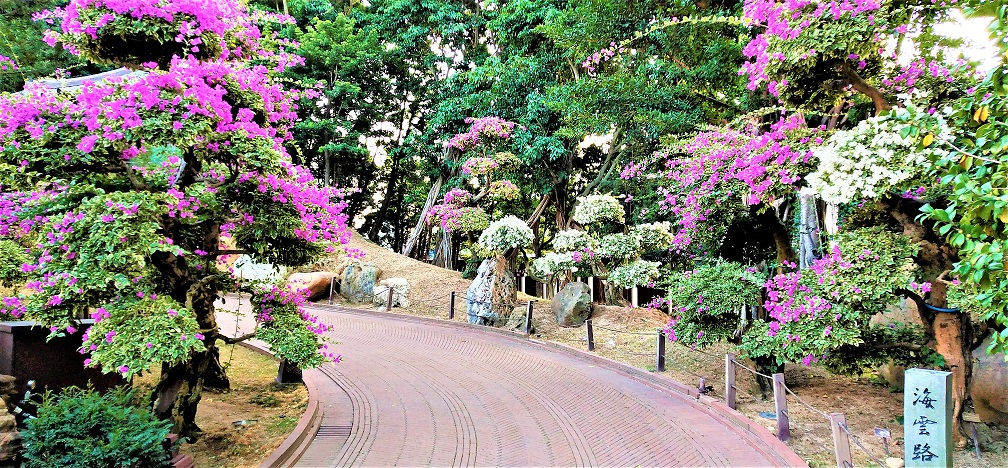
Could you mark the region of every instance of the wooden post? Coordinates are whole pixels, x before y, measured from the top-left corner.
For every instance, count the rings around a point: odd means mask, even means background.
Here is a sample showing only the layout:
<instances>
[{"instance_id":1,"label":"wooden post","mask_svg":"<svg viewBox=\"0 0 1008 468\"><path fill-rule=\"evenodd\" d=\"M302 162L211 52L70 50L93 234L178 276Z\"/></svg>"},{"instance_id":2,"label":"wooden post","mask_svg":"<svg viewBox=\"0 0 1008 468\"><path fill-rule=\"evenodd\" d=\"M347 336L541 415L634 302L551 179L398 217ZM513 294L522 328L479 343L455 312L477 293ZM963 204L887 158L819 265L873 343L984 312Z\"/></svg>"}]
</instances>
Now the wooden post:
<instances>
[{"instance_id":1,"label":"wooden post","mask_svg":"<svg viewBox=\"0 0 1008 468\"><path fill-rule=\"evenodd\" d=\"M829 417L830 421L835 449L835 454L836 464L838 468L848 468L853 467L853 463L849 437L843 427L847 424L843 413L830 413Z\"/></svg>"},{"instance_id":2,"label":"wooden post","mask_svg":"<svg viewBox=\"0 0 1008 468\"><path fill-rule=\"evenodd\" d=\"M665 372L665 335L663 329L659 329L657 335L656 358L656 372Z\"/></svg>"},{"instance_id":3,"label":"wooden post","mask_svg":"<svg viewBox=\"0 0 1008 468\"><path fill-rule=\"evenodd\" d=\"M328 304L331 305L333 304L333 296L336 277L334 276L331 278L329 296L328 300Z\"/></svg>"},{"instance_id":4,"label":"wooden post","mask_svg":"<svg viewBox=\"0 0 1008 468\"><path fill-rule=\"evenodd\" d=\"M532 325L533 302L529 301L528 303L525 324L525 332L526 336L531 335Z\"/></svg>"},{"instance_id":5,"label":"wooden post","mask_svg":"<svg viewBox=\"0 0 1008 468\"><path fill-rule=\"evenodd\" d=\"M456 292L455 291L451 291L450 296L449 313L448 317L450 321L451 320L454 319L455 309Z\"/></svg>"},{"instance_id":6,"label":"wooden post","mask_svg":"<svg viewBox=\"0 0 1008 468\"><path fill-rule=\"evenodd\" d=\"M592 319L587 319L586 322L587 344L589 351L594 351L595 348L594 343L593 329L592 324Z\"/></svg>"},{"instance_id":7,"label":"wooden post","mask_svg":"<svg viewBox=\"0 0 1008 468\"><path fill-rule=\"evenodd\" d=\"M392 308L394 288L390 285L389 288L386 308L386 312L390 312Z\"/></svg>"},{"instance_id":8,"label":"wooden post","mask_svg":"<svg viewBox=\"0 0 1008 468\"><path fill-rule=\"evenodd\" d=\"M736 399L735 376L735 358L734 354L729 353L725 355L725 379L726 381L725 396L727 406L732 409L736 409Z\"/></svg>"},{"instance_id":9,"label":"wooden post","mask_svg":"<svg viewBox=\"0 0 1008 468\"><path fill-rule=\"evenodd\" d=\"M777 420L777 435L779 440L784 441L789 440L790 436L789 421L788 419L786 393L784 377L784 373L775 373L773 376L773 387L775 404L775 408Z\"/></svg>"}]
</instances>

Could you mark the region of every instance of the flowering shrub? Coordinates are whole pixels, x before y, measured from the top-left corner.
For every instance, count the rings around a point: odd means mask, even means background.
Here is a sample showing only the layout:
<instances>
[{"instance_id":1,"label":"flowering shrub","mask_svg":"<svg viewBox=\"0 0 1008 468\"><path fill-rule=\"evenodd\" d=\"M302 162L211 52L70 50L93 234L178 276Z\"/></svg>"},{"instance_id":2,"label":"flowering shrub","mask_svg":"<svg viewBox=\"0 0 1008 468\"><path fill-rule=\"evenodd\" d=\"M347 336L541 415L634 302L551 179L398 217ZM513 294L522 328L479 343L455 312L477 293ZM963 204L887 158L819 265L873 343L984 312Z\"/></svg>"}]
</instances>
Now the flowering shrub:
<instances>
[{"instance_id":1,"label":"flowering shrub","mask_svg":"<svg viewBox=\"0 0 1008 468\"><path fill-rule=\"evenodd\" d=\"M466 151L483 143L489 138L506 139L510 137L516 124L495 116L488 116L476 119L466 117L465 122L472 124L468 132L456 135L449 140L448 146L454 147L462 151Z\"/></svg>"},{"instance_id":2,"label":"flowering shrub","mask_svg":"<svg viewBox=\"0 0 1008 468\"><path fill-rule=\"evenodd\" d=\"M464 174L475 177L487 175L499 167L499 163L492 158L484 157L476 157L466 160L463 164L460 171Z\"/></svg>"},{"instance_id":3,"label":"flowering shrub","mask_svg":"<svg viewBox=\"0 0 1008 468\"><path fill-rule=\"evenodd\" d=\"M543 282L548 282L552 280L554 276L564 272L570 271L575 268L575 263L572 258L570 253L558 253L550 252L539 258L532 261L529 267L529 275Z\"/></svg>"},{"instance_id":4,"label":"flowering shrub","mask_svg":"<svg viewBox=\"0 0 1008 468\"><path fill-rule=\"evenodd\" d=\"M106 0L71 0L65 8L39 14L56 29L47 38L96 61L146 70L142 73L98 79L73 89L58 90L37 86L15 95L0 95L0 167L13 168L10 179L34 182L4 185L0 194L0 237L33 247L21 267L27 290L3 299L3 309L40 322L57 334L75 327L75 317L91 309L102 317L89 332L82 351L90 356L89 365L128 376L161 361L165 373L153 392L162 412L184 436L196 430L192 420L200 397L201 374L220 367L213 349L220 334L214 318L214 302L222 292L238 287L216 260L227 253L220 236L231 237L235 248L262 263L295 266L310 263L329 246L348 241L342 191L318 186L306 169L294 165L286 150L297 115L295 101L312 93L284 88L276 75L301 61L284 50L292 44L275 39L268 29L289 20L249 13L244 3L229 1L160 0L143 3ZM260 327L260 340L289 340L276 349L300 349L288 356L310 366L332 357L320 353L319 328L303 315L291 313L276 323L287 329ZM188 391L176 392L183 380Z\"/></svg>"},{"instance_id":5,"label":"flowering shrub","mask_svg":"<svg viewBox=\"0 0 1008 468\"><path fill-rule=\"evenodd\" d=\"M534 237L532 230L524 221L512 215L508 215L501 219L494 221L483 231L479 237L478 244L485 248L489 252L500 254L512 249L526 247L532 244Z\"/></svg>"},{"instance_id":6,"label":"flowering shrub","mask_svg":"<svg viewBox=\"0 0 1008 468\"><path fill-rule=\"evenodd\" d=\"M492 198L500 200L516 200L520 195L520 190L515 184L507 180L493 181L488 188L488 191Z\"/></svg>"},{"instance_id":7,"label":"flowering shrub","mask_svg":"<svg viewBox=\"0 0 1008 468\"><path fill-rule=\"evenodd\" d=\"M317 318L304 311L303 306L307 301L310 291L295 291L275 285L270 285L264 288L257 289L251 298L256 321L258 325L256 335L260 339L270 345L270 350L276 357L287 360L303 368L315 367L327 361L338 361L340 357L330 352L327 340L322 338L321 334L329 330L330 326L323 323Z\"/></svg>"},{"instance_id":8,"label":"flowering shrub","mask_svg":"<svg viewBox=\"0 0 1008 468\"><path fill-rule=\"evenodd\" d=\"M632 227L630 231L630 235L637 239L640 244L642 249L647 251L664 250L672 246L674 240L674 236L671 232L671 223L666 221L653 223L639 224Z\"/></svg>"},{"instance_id":9,"label":"flowering shrub","mask_svg":"<svg viewBox=\"0 0 1008 468\"><path fill-rule=\"evenodd\" d=\"M595 241L587 232L579 230L563 230L557 232L554 236L552 243L553 249L558 252L578 251L587 248L591 248L595 245Z\"/></svg>"},{"instance_id":10,"label":"flowering shrub","mask_svg":"<svg viewBox=\"0 0 1008 468\"><path fill-rule=\"evenodd\" d=\"M615 267L608 275L607 280L613 284L622 288L627 289L652 283L659 275L659 263L638 259L629 263Z\"/></svg>"},{"instance_id":11,"label":"flowering shrub","mask_svg":"<svg viewBox=\"0 0 1008 468\"><path fill-rule=\"evenodd\" d=\"M734 262L717 262L701 265L692 270L674 272L662 281L662 285L666 288L669 307L670 320L665 329L670 340L678 340L688 345L703 347L716 342L735 339L735 330L743 331L746 320L740 313L742 307L758 305L763 281L754 271Z\"/></svg>"},{"instance_id":12,"label":"flowering shrub","mask_svg":"<svg viewBox=\"0 0 1008 468\"><path fill-rule=\"evenodd\" d=\"M429 221L435 221L445 230L451 232L473 232L485 229L489 224L489 216L481 207L467 207L446 203L433 206L429 217Z\"/></svg>"},{"instance_id":13,"label":"flowering shrub","mask_svg":"<svg viewBox=\"0 0 1008 468\"><path fill-rule=\"evenodd\" d=\"M660 186L658 207L661 213L671 215L675 230L672 248L682 253L705 248L705 243L721 239L728 224L735 217L748 212L748 205L771 204L782 197L793 194L803 175L811 170L812 154L808 149L809 144L821 142L805 125L800 113L779 120L765 133L753 128L744 131L720 129L703 132L681 145L679 150L656 157L667 169L656 174L655 179L667 181L668 187Z\"/></svg>"},{"instance_id":14,"label":"flowering shrub","mask_svg":"<svg viewBox=\"0 0 1008 468\"><path fill-rule=\"evenodd\" d=\"M128 379L137 374L147 370L152 362L179 363L194 352L205 351L204 337L201 333L194 313L184 308L178 308L169 298L155 296L151 297L126 299L95 309L90 315L96 322L84 332L80 353L90 355L84 364L91 367L101 367L105 373L118 372ZM73 325L65 325L69 332L73 329Z\"/></svg>"},{"instance_id":15,"label":"flowering shrub","mask_svg":"<svg viewBox=\"0 0 1008 468\"><path fill-rule=\"evenodd\" d=\"M444 196L443 200L444 204L463 205L473 198L471 193L463 189L455 187L449 190Z\"/></svg>"},{"instance_id":16,"label":"flowering shrub","mask_svg":"<svg viewBox=\"0 0 1008 468\"><path fill-rule=\"evenodd\" d=\"M622 206L618 200L610 195L590 195L586 197L579 197L572 216L572 219L583 226L587 226L598 223L605 222L624 223L624 211Z\"/></svg>"},{"instance_id":17,"label":"flowering shrub","mask_svg":"<svg viewBox=\"0 0 1008 468\"><path fill-rule=\"evenodd\" d=\"M641 250L641 243L636 237L620 233L604 235L599 241L599 245L595 251L602 257L607 259L624 260L630 259L636 256Z\"/></svg>"},{"instance_id":18,"label":"flowering shrub","mask_svg":"<svg viewBox=\"0 0 1008 468\"><path fill-rule=\"evenodd\" d=\"M851 62L854 67L863 68L870 62L878 62L883 39L877 31L890 28L884 22L885 15L873 15L881 6L881 2L873 0L815 2L803 1L777 2L773 0L747 0L744 7L744 22L758 28L758 34L744 47L743 52L747 59L739 73L748 76L750 90L756 90L765 85L770 94L791 103L819 109L840 91L804 82L790 83L786 77L810 77L829 70L830 64Z\"/></svg>"},{"instance_id":19,"label":"flowering shrub","mask_svg":"<svg viewBox=\"0 0 1008 468\"><path fill-rule=\"evenodd\" d=\"M825 201L840 204L866 198L873 199L892 192L899 193L905 192L908 187L915 188L925 183L925 172L931 158L937 158L941 152L935 144L923 149L918 148L918 139L907 134L911 126L883 117L874 117L860 122L854 129L836 132L825 143L814 150L813 154L819 161L818 168L806 178L810 188L819 194Z\"/></svg>"},{"instance_id":20,"label":"flowering shrub","mask_svg":"<svg viewBox=\"0 0 1008 468\"><path fill-rule=\"evenodd\" d=\"M844 346L856 347L865 342L865 335L869 333L869 319L875 314L896 303L895 288L909 288L913 280L915 247L904 237L877 227L857 230L838 236L838 242L829 255L816 261L811 268L777 275L766 283L766 301L764 305L771 320L753 327L740 347L752 356L775 356L779 362L801 362L807 366Z\"/></svg>"}]
</instances>

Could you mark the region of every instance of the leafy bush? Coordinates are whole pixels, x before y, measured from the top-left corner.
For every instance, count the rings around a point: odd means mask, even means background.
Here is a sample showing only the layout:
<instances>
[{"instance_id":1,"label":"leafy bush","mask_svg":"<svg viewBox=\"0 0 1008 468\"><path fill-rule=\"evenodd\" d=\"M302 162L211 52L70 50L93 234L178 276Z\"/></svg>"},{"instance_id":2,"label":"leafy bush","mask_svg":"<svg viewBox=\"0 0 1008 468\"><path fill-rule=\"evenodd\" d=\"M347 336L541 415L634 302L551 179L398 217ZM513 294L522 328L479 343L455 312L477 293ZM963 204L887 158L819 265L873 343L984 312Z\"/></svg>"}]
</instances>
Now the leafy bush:
<instances>
[{"instance_id":1,"label":"leafy bush","mask_svg":"<svg viewBox=\"0 0 1008 468\"><path fill-rule=\"evenodd\" d=\"M130 405L130 392L120 389L102 395L90 389L86 390L71 387L58 394L46 393L37 418L26 421L27 428L24 434L24 467L146 467L167 466L168 458L162 444L171 427L170 422L157 420L153 415Z\"/></svg>"},{"instance_id":2,"label":"leafy bush","mask_svg":"<svg viewBox=\"0 0 1008 468\"><path fill-rule=\"evenodd\" d=\"M667 332L669 337L689 345L705 346L717 341L733 339L736 329L745 328L740 311L742 307L759 303L762 283L760 276L738 263L718 261L710 264L700 265L690 271L673 273L665 280L671 314Z\"/></svg>"}]
</instances>

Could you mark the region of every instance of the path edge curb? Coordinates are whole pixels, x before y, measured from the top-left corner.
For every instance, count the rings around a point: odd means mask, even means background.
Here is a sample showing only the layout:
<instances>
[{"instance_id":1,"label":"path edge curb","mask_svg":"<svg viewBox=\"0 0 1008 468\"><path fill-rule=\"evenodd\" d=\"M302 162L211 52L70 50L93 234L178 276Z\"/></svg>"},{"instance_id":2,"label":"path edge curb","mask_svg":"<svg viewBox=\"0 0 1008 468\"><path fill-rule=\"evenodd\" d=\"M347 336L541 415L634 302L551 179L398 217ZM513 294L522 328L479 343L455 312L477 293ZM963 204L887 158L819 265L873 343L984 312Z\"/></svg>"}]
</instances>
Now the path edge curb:
<instances>
[{"instance_id":1,"label":"path edge curb","mask_svg":"<svg viewBox=\"0 0 1008 468\"><path fill-rule=\"evenodd\" d=\"M306 408L289 436L265 459L260 463L259 468L288 467L298 460L305 450L313 437L317 434L322 421L323 409L318 399L319 382L314 369L302 372L302 379L308 393L308 401ZM265 347L265 343L256 343L244 341L237 344L256 352L274 358L276 357Z\"/></svg>"}]
</instances>

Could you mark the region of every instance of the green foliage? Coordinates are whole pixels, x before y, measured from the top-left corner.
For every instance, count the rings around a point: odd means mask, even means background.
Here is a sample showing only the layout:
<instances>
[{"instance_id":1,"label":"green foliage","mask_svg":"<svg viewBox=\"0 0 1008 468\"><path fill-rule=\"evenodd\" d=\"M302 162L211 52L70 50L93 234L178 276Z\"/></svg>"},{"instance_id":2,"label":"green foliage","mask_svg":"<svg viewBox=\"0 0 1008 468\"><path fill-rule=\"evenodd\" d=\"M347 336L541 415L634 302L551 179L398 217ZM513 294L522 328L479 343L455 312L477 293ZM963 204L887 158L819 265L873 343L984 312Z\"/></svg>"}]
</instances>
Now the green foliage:
<instances>
[{"instance_id":1,"label":"green foliage","mask_svg":"<svg viewBox=\"0 0 1008 468\"><path fill-rule=\"evenodd\" d=\"M0 286L10 287L15 285L26 277L25 273L21 271L22 265L29 264L31 259L25 252L25 247L11 239L0 239Z\"/></svg>"},{"instance_id":2,"label":"green foliage","mask_svg":"<svg viewBox=\"0 0 1008 468\"><path fill-rule=\"evenodd\" d=\"M86 390L70 387L57 394L47 393L35 419L28 419L24 433L24 467L78 467L82 468L115 467L151 467L168 465L168 456L162 444L171 427L169 422L156 420L153 415L130 406L130 393L122 389L116 389L102 395L90 389Z\"/></svg>"},{"instance_id":3,"label":"green foliage","mask_svg":"<svg viewBox=\"0 0 1008 468\"><path fill-rule=\"evenodd\" d=\"M895 323L888 325L872 325L863 330L860 336L864 343L856 345L842 345L827 353L819 363L832 372L847 375L859 375L866 369L876 368L891 361L897 366L930 368L944 366L944 360L941 355L926 346L928 340L922 328L918 325L903 323Z\"/></svg>"},{"instance_id":4,"label":"green foliage","mask_svg":"<svg viewBox=\"0 0 1008 468\"><path fill-rule=\"evenodd\" d=\"M757 305L760 301L760 293L763 282L757 274L735 262L715 261L711 263L698 265L694 270L674 272L663 280L661 286L668 291L667 299L670 305L670 339L678 340L684 344L702 347L720 341L735 340L737 333L745 328L748 319L742 314L742 307Z\"/></svg>"},{"instance_id":5,"label":"green foliage","mask_svg":"<svg viewBox=\"0 0 1008 468\"><path fill-rule=\"evenodd\" d=\"M36 22L31 19L33 13L51 8L65 2L57 0L0 0L0 41L0 55L9 57L17 62L18 70L10 70L0 71L0 92L16 92L22 89L25 82L46 77L58 77L72 70L78 73L85 74L98 69L86 67L79 58L60 48L48 47L43 41L43 33L48 25L42 22Z\"/></svg>"},{"instance_id":6,"label":"green foliage","mask_svg":"<svg viewBox=\"0 0 1008 468\"><path fill-rule=\"evenodd\" d=\"M92 315L97 321L87 332L81 349L91 354L87 362L91 366L102 366L103 373L118 372L127 379L149 368L152 363L176 364L185 361L192 353L206 350L195 315L170 298L162 296L154 298L132 298L115 302L106 309L98 308Z\"/></svg>"}]
</instances>

